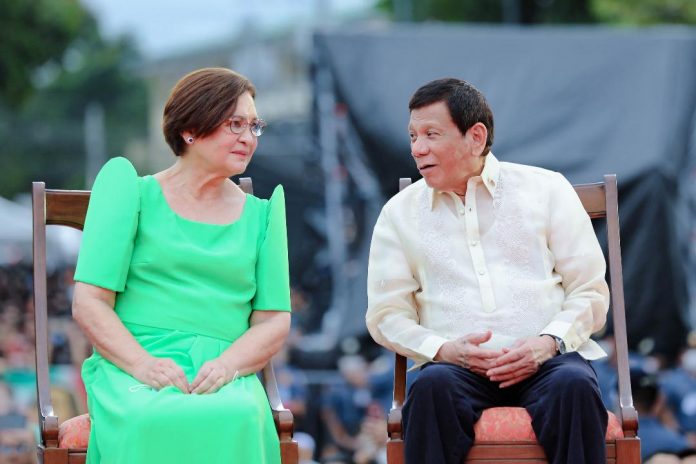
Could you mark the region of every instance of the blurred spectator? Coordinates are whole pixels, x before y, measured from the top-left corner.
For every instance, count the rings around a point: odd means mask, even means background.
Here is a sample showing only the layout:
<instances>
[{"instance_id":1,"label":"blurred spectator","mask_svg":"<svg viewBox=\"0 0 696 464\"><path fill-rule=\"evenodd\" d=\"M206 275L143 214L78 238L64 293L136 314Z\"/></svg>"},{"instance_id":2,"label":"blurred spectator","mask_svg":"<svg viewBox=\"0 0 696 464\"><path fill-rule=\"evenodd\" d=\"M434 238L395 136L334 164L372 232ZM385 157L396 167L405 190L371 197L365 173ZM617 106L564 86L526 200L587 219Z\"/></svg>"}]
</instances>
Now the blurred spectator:
<instances>
[{"instance_id":1,"label":"blurred spectator","mask_svg":"<svg viewBox=\"0 0 696 464\"><path fill-rule=\"evenodd\" d=\"M592 361L591 364L597 375L600 391L604 405L610 411L617 412L619 404L618 391L618 379L617 362L615 342L613 335L608 335L597 341L607 354L607 357ZM629 351L628 355L629 367L630 370L638 369L650 373L656 373L660 366L660 360L651 356L646 356L633 352Z\"/></svg>"},{"instance_id":2,"label":"blurred spectator","mask_svg":"<svg viewBox=\"0 0 696 464\"><path fill-rule=\"evenodd\" d=\"M322 410L322 418L329 431L330 436L340 453L351 455L357 447L356 438L363 418L372 399L369 383L368 363L359 355L342 356L338 361L338 367L342 378L342 382L332 387L328 393L325 404Z\"/></svg>"},{"instance_id":3,"label":"blurred spectator","mask_svg":"<svg viewBox=\"0 0 696 464\"><path fill-rule=\"evenodd\" d=\"M299 464L320 464L316 461L312 459L315 451L315 441L312 436L306 433L302 432L295 432L293 437L297 441L298 445L299 453Z\"/></svg>"},{"instance_id":4,"label":"blurred spectator","mask_svg":"<svg viewBox=\"0 0 696 464\"><path fill-rule=\"evenodd\" d=\"M307 380L305 374L301 371L288 363L288 347L284 346L276 355L273 360L275 373L280 396L282 400L284 407L290 410L293 414L295 430L304 430L304 422L307 411L306 403L307 397Z\"/></svg>"},{"instance_id":5,"label":"blurred spectator","mask_svg":"<svg viewBox=\"0 0 696 464\"><path fill-rule=\"evenodd\" d=\"M34 452L35 446L32 429L24 413L16 408L12 395L12 392L8 384L0 379L0 463L4 463L29 464L34 462Z\"/></svg>"},{"instance_id":6,"label":"blurred spectator","mask_svg":"<svg viewBox=\"0 0 696 464\"><path fill-rule=\"evenodd\" d=\"M643 463L647 464L696 464L696 456L690 452L686 453L682 453L675 455L673 454L659 453L655 455Z\"/></svg>"},{"instance_id":7,"label":"blurred spectator","mask_svg":"<svg viewBox=\"0 0 696 464\"><path fill-rule=\"evenodd\" d=\"M359 433L356 439L357 445L353 460L357 464L387 464L386 452L387 422L383 409L374 402L368 408L367 414L362 422Z\"/></svg>"},{"instance_id":8,"label":"blurred spectator","mask_svg":"<svg viewBox=\"0 0 696 464\"><path fill-rule=\"evenodd\" d=\"M690 441L691 446L696 447L696 348L692 347L683 352L679 365L675 368L667 372L662 376L661 387L667 397L667 401L674 412L681 429L687 436Z\"/></svg>"},{"instance_id":9,"label":"blurred spectator","mask_svg":"<svg viewBox=\"0 0 696 464\"><path fill-rule=\"evenodd\" d=\"M383 398L379 395L385 391L391 393L391 384L385 381L385 369L374 370L361 355L345 355L338 360L338 368L343 380L331 388L326 397L322 412L322 418L329 432L333 444L324 450L323 456L335 455L330 462L336 462L336 458L345 459L351 463L353 458L360 458L362 463L375 462L381 450L379 443L385 444L386 438L386 418Z\"/></svg>"},{"instance_id":10,"label":"blurred spectator","mask_svg":"<svg viewBox=\"0 0 696 464\"><path fill-rule=\"evenodd\" d=\"M609 335L597 341L608 355L608 357L596 360L590 362L597 375L598 382L603 403L608 411L615 411L618 404L616 356L614 337Z\"/></svg>"},{"instance_id":11,"label":"blurred spectator","mask_svg":"<svg viewBox=\"0 0 696 464\"><path fill-rule=\"evenodd\" d=\"M639 415L639 435L641 439L641 457L644 461L658 454L676 456L681 453L685 453L690 451L689 443L684 436L667 427L659 418L665 405L659 389L658 379L656 375L635 367L631 372L631 381L634 403Z\"/></svg>"},{"instance_id":12,"label":"blurred spectator","mask_svg":"<svg viewBox=\"0 0 696 464\"><path fill-rule=\"evenodd\" d=\"M31 293L33 281L31 268L27 265L18 264L0 267L0 373L13 391L13 399L19 409L25 410L35 403L36 392L34 366L34 306ZM50 373L55 406L60 413L59 418L63 421L78 412L86 411L86 400L80 376L80 365L91 349L85 337L75 325L70 316L74 270L72 266L57 269L48 276L49 358L51 364Z\"/></svg>"}]
</instances>

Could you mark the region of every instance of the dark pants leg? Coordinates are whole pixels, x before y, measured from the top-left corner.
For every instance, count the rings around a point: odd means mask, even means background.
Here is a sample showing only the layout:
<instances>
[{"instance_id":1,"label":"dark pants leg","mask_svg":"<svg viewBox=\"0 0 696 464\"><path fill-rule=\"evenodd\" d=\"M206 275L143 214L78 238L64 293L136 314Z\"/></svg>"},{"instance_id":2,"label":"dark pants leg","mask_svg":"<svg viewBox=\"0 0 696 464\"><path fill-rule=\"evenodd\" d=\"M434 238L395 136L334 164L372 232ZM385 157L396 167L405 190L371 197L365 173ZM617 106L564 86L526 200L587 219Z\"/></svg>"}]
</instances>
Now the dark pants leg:
<instances>
[{"instance_id":1,"label":"dark pants leg","mask_svg":"<svg viewBox=\"0 0 696 464\"><path fill-rule=\"evenodd\" d=\"M468 453L474 441L474 424L479 418L483 409L500 403L500 388L486 379L458 366L443 363L425 365L411 387L402 413L405 460L407 464L461 464Z\"/></svg>"},{"instance_id":2,"label":"dark pants leg","mask_svg":"<svg viewBox=\"0 0 696 464\"><path fill-rule=\"evenodd\" d=\"M545 451L548 461L552 464L604 464L606 460L605 437L608 419L607 412L602 401L595 373L586 360L576 353L569 353L553 358L545 363L535 375L518 385L519 404L527 409L532 419L532 425L539 441Z\"/></svg>"},{"instance_id":3,"label":"dark pants leg","mask_svg":"<svg viewBox=\"0 0 696 464\"><path fill-rule=\"evenodd\" d=\"M419 464L462 463L474 442L473 426L480 417L482 410L490 407L518 405L526 408L532 418L532 426L551 464L605 464L605 436L608 417L600 396L595 374L588 362L575 352L548 360L535 375L518 385L500 390L498 385L461 367L448 364L427 364L411 387L403 410L404 444L406 464Z\"/></svg>"}]
</instances>

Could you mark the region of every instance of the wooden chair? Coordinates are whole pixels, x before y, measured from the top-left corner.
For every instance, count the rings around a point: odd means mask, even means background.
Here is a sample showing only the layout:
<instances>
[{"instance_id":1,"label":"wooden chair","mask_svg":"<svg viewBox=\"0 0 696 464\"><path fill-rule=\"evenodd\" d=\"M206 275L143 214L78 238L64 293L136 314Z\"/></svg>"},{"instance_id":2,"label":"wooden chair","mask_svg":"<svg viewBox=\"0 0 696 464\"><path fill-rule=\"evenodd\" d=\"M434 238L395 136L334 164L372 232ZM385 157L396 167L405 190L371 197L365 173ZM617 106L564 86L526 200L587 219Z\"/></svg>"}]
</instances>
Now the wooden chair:
<instances>
[{"instance_id":1,"label":"wooden chair","mask_svg":"<svg viewBox=\"0 0 696 464\"><path fill-rule=\"evenodd\" d=\"M71 447L61 447L60 443L64 442L58 419L54 412L50 395L48 344L47 289L46 280L46 225L65 225L82 231L89 202L90 192L46 189L44 182L34 182L32 188L33 222L34 298L35 313L34 317L37 388L37 404L39 416L40 440L38 447L39 462L46 464L80 464L86 461L87 444L84 436L78 440L66 440ZM293 439L293 417L291 412L284 407L280 398L272 363L270 361L264 368L262 374L264 384L280 441L282 464L296 464L298 460L298 445ZM85 414L71 420L76 424L76 428L89 429L89 416ZM252 193L251 178L240 178L240 187L247 193Z\"/></svg>"},{"instance_id":2,"label":"wooden chair","mask_svg":"<svg viewBox=\"0 0 696 464\"><path fill-rule=\"evenodd\" d=\"M610 414L610 427L613 420L616 429L607 440L607 463L624 464L640 464L640 441L637 436L638 416L633 404L630 382L619 233L618 198L616 175L604 175L604 182L578 185L574 186L590 218L607 218L608 260L611 284L611 301L617 360L619 399L618 421ZM547 463L543 449L536 441L532 431L529 417L524 408L491 408L484 412L476 427L477 437L465 463ZM394 380L393 404L388 419L388 431L387 454L389 464L404 464L401 417L406 391L406 358L396 353ZM485 421L506 420L513 418L530 431L524 439L506 437L502 440L495 436L486 436L481 440L477 431L495 429L495 427L486 427ZM400 190L411 184L411 179L400 179Z\"/></svg>"}]
</instances>

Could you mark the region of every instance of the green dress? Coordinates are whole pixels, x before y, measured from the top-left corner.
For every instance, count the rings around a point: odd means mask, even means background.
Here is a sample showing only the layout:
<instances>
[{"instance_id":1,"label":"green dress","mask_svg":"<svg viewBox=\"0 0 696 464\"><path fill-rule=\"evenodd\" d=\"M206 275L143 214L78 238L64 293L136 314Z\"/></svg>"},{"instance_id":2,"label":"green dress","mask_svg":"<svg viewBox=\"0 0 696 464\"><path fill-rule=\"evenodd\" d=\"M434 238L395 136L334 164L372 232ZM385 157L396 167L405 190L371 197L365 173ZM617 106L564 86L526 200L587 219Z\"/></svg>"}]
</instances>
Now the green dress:
<instances>
[{"instance_id":1,"label":"green dress","mask_svg":"<svg viewBox=\"0 0 696 464\"><path fill-rule=\"evenodd\" d=\"M183 369L190 383L204 362L215 358L248 329L251 312L257 310L290 310L287 244L283 189L278 185L268 201L248 195L241 217L232 224L218 225L188 220L176 214L168 205L157 180L151 176L140 177L126 158L113 158L101 169L93 188L74 280L116 291L115 310L126 327L146 350L154 356L171 358ZM213 394L184 394L172 386L157 391L143 384L104 358L96 351L84 363L82 373L88 396L88 405L92 423L87 463L280 463L279 443L265 391L255 374L237 378Z\"/></svg>"}]
</instances>

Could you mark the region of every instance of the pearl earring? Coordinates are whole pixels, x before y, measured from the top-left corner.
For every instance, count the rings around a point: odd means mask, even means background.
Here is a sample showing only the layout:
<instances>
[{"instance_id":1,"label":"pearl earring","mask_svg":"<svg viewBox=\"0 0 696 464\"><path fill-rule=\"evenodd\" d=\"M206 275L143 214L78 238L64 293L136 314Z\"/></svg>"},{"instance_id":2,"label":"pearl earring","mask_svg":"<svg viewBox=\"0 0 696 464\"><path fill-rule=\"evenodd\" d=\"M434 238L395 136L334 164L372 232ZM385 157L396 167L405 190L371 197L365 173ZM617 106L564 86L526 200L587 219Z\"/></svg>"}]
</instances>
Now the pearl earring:
<instances>
[{"instance_id":1,"label":"pearl earring","mask_svg":"<svg viewBox=\"0 0 696 464\"><path fill-rule=\"evenodd\" d=\"M194 138L190 136L186 139L186 141L187 143L192 144L194 142Z\"/></svg>"}]
</instances>

